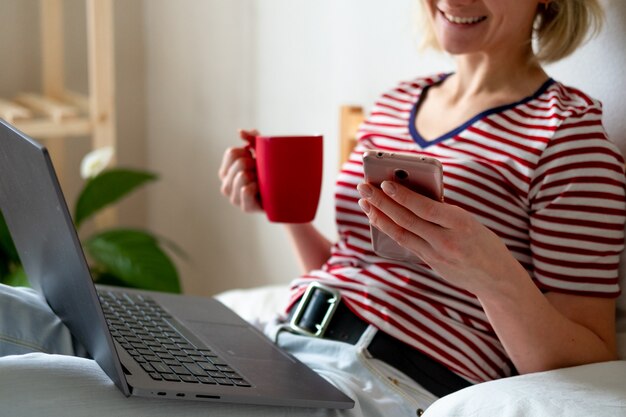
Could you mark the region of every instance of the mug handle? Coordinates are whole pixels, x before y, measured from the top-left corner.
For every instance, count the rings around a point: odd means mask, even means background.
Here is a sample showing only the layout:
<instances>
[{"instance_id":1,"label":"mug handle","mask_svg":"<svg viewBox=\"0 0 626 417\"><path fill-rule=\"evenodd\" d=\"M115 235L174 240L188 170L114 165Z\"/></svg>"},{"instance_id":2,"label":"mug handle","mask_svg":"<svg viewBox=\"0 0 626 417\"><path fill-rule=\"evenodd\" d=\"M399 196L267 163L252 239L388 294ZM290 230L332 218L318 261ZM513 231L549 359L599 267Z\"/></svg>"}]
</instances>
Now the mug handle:
<instances>
[{"instance_id":1,"label":"mug handle","mask_svg":"<svg viewBox=\"0 0 626 417\"><path fill-rule=\"evenodd\" d=\"M242 131L242 133L241 138L248 143L245 145L245 149L250 152L254 158L256 157L255 153L256 147L256 143L257 135L250 134ZM263 207L263 202L261 197L260 190L257 194L257 199L261 207L262 209Z\"/></svg>"},{"instance_id":2,"label":"mug handle","mask_svg":"<svg viewBox=\"0 0 626 417\"><path fill-rule=\"evenodd\" d=\"M248 150L255 150L256 146L256 135L250 134L246 132L242 132L241 136L244 141L248 142L246 146L244 147Z\"/></svg>"}]
</instances>

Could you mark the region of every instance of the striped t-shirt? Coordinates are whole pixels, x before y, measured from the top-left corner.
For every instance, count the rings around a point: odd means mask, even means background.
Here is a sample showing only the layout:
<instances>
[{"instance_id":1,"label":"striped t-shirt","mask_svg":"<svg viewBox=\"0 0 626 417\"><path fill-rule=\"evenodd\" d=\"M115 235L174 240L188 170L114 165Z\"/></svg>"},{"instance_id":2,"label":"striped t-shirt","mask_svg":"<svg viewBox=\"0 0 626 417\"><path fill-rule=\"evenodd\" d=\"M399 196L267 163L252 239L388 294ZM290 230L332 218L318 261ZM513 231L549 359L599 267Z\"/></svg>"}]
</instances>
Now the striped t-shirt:
<instances>
[{"instance_id":1,"label":"striped t-shirt","mask_svg":"<svg viewBox=\"0 0 626 417\"><path fill-rule=\"evenodd\" d=\"M300 297L308 284L314 280L339 289L348 307L359 316L379 329L411 345L472 382L486 381L511 375L514 368L475 296L439 277L425 264L407 264L379 257L372 252L368 219L356 203L360 197L355 187L363 180L362 153L369 149L409 152L436 158L443 162L446 203L463 207L499 236L541 290L592 296L615 297L620 293L618 281L618 258L623 247L625 211L623 156L607 138L601 122L601 104L577 90L550 79L533 95L521 101L482 112L461 126L435 140L425 141L414 128L415 115L426 89L446 78L444 74L402 83L379 99L358 132L358 144L338 177L336 191L336 219L340 240L333 246L331 256L322 269L312 271L294 281L290 306Z\"/></svg>"}]
</instances>

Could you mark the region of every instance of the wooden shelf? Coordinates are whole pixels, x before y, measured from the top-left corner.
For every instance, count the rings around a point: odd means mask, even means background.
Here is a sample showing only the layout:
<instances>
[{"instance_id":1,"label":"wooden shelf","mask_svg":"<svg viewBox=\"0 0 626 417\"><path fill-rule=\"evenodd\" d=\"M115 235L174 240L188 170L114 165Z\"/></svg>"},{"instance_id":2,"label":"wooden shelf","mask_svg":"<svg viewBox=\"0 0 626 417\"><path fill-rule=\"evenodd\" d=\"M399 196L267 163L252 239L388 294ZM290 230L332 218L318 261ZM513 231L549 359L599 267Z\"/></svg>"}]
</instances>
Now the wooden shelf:
<instances>
[{"instance_id":1,"label":"wooden shelf","mask_svg":"<svg viewBox=\"0 0 626 417\"><path fill-rule=\"evenodd\" d=\"M55 99L34 93L20 93L11 101L0 99L0 117L30 136L42 139L64 138L90 135L93 131L88 109L88 98L74 93L69 93L64 100Z\"/></svg>"},{"instance_id":2,"label":"wooden shelf","mask_svg":"<svg viewBox=\"0 0 626 417\"><path fill-rule=\"evenodd\" d=\"M31 136L40 139L60 139L79 136L92 136L92 148L116 146L114 96L115 98L113 34L112 30L113 8L112 0L86 0L86 12L88 48L89 96L65 90L64 70L63 21L63 0L40 0L42 56L42 93L20 93L11 99L0 99L0 117Z\"/></svg>"},{"instance_id":3,"label":"wooden shelf","mask_svg":"<svg viewBox=\"0 0 626 417\"><path fill-rule=\"evenodd\" d=\"M90 136L91 140L91 148L111 147L116 148L116 137L113 17L113 0L86 0L87 44L89 91L87 96L66 90L64 77L63 0L40 0L41 49L42 53L42 91L38 93L20 93L10 99L0 99L0 117L28 135L38 139L45 139L47 146L56 157L55 166L59 179L63 184L65 143L68 138ZM96 221L101 226L117 222L114 212L109 212L105 221Z\"/></svg>"}]
</instances>

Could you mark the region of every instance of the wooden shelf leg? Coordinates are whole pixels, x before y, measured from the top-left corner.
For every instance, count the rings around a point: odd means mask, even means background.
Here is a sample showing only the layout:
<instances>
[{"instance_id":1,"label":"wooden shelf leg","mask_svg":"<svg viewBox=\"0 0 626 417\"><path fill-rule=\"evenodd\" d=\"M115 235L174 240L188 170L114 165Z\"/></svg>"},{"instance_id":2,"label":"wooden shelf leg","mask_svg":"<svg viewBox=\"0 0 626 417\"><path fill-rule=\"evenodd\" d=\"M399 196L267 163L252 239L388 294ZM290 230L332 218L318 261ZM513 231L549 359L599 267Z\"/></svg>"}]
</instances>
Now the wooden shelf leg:
<instances>
[{"instance_id":1,"label":"wooden shelf leg","mask_svg":"<svg viewBox=\"0 0 626 417\"><path fill-rule=\"evenodd\" d=\"M40 0L40 12L42 56L42 88L44 96L60 99L64 90L64 54L63 31L63 17L62 0ZM54 137L46 140L46 145L49 150L54 162L56 172L60 182L62 185L66 174L65 147L64 138L58 137Z\"/></svg>"},{"instance_id":2,"label":"wooden shelf leg","mask_svg":"<svg viewBox=\"0 0 626 417\"><path fill-rule=\"evenodd\" d=\"M90 114L93 128L92 139L92 148L97 149L103 147L112 147L117 150L116 144L115 85L114 41L113 26L113 5L112 0L87 0L88 56ZM117 212L113 209L108 209L95 219L98 228L107 227L117 223Z\"/></svg>"}]
</instances>

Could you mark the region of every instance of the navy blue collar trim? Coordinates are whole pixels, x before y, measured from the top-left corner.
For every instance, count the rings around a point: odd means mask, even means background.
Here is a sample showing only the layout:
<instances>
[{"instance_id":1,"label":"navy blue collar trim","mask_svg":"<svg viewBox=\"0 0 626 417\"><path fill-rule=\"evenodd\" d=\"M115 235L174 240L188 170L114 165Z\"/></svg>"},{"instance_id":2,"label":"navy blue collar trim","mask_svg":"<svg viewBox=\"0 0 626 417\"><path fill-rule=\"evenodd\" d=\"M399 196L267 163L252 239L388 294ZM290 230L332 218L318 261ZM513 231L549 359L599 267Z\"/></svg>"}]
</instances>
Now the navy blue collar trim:
<instances>
[{"instance_id":1,"label":"navy blue collar trim","mask_svg":"<svg viewBox=\"0 0 626 417\"><path fill-rule=\"evenodd\" d=\"M412 108L409 120L409 131L414 141L423 149L453 137L466 129L479 120L492 114L505 111L535 99L542 95L555 81L550 77L534 94L514 103L499 106L483 111L453 130L433 140L427 140L423 138L416 128L415 123L417 112L426 96L429 88L435 85L442 83L450 74L446 74L443 78L423 88L419 98Z\"/></svg>"}]
</instances>

